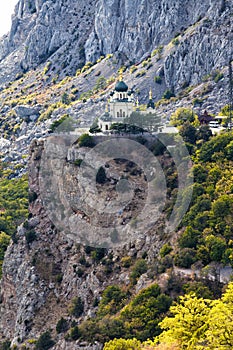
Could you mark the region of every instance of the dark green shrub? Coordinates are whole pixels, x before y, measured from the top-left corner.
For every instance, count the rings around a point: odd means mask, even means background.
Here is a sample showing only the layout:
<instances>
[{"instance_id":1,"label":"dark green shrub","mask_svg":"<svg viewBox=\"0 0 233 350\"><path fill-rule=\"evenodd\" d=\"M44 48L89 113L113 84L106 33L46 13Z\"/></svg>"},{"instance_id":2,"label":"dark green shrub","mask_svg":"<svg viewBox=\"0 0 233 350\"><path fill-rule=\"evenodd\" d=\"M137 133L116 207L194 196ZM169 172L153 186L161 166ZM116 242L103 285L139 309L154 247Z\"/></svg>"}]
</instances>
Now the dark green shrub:
<instances>
[{"instance_id":1,"label":"dark green shrub","mask_svg":"<svg viewBox=\"0 0 233 350\"><path fill-rule=\"evenodd\" d=\"M28 232L27 230L25 234L26 242L29 244L36 240L37 236L35 231L33 230L29 230Z\"/></svg>"},{"instance_id":2,"label":"dark green shrub","mask_svg":"<svg viewBox=\"0 0 233 350\"><path fill-rule=\"evenodd\" d=\"M136 284L137 280L143 273L147 272L147 264L145 260L144 259L140 259L138 260L137 260L132 270L130 277L132 281L133 284Z\"/></svg>"},{"instance_id":3,"label":"dark green shrub","mask_svg":"<svg viewBox=\"0 0 233 350\"><path fill-rule=\"evenodd\" d=\"M162 82L162 78L159 76L155 76L154 78L154 82L158 84L161 84Z\"/></svg>"},{"instance_id":4,"label":"dark green shrub","mask_svg":"<svg viewBox=\"0 0 233 350\"><path fill-rule=\"evenodd\" d=\"M97 307L99 304L99 300L96 296L94 300L93 301L92 307L93 305L93 307Z\"/></svg>"},{"instance_id":5,"label":"dark green shrub","mask_svg":"<svg viewBox=\"0 0 233 350\"><path fill-rule=\"evenodd\" d=\"M96 248L91 252L91 256L94 261L98 262L102 260L106 254L106 249L104 248Z\"/></svg>"},{"instance_id":6,"label":"dark green shrub","mask_svg":"<svg viewBox=\"0 0 233 350\"><path fill-rule=\"evenodd\" d=\"M70 332L70 338L75 341L76 340L78 340L80 338L81 334L80 330L79 330L78 326L76 326L72 328Z\"/></svg>"},{"instance_id":7,"label":"dark green shrub","mask_svg":"<svg viewBox=\"0 0 233 350\"><path fill-rule=\"evenodd\" d=\"M170 99L171 97L175 97L175 94L170 90L166 90L163 95L163 98L166 99Z\"/></svg>"},{"instance_id":8,"label":"dark green shrub","mask_svg":"<svg viewBox=\"0 0 233 350\"><path fill-rule=\"evenodd\" d=\"M174 261L177 266L185 268L190 268L192 264L193 264L197 261L196 252L196 251L190 248L185 248L181 250L175 256Z\"/></svg>"},{"instance_id":9,"label":"dark green shrub","mask_svg":"<svg viewBox=\"0 0 233 350\"><path fill-rule=\"evenodd\" d=\"M58 322L56 326L56 329L57 333L63 333L67 331L69 327L67 320L62 317Z\"/></svg>"},{"instance_id":10,"label":"dark green shrub","mask_svg":"<svg viewBox=\"0 0 233 350\"><path fill-rule=\"evenodd\" d=\"M185 293L186 294L194 292L195 293L197 297L207 299L214 299L213 293L211 292L209 288L202 283L203 282L191 281L193 282L188 282L188 283L183 285L183 287L182 287Z\"/></svg>"},{"instance_id":11,"label":"dark green shrub","mask_svg":"<svg viewBox=\"0 0 233 350\"><path fill-rule=\"evenodd\" d=\"M180 134L185 142L193 144L195 144L196 138L196 129L191 123L187 121L181 126L180 130Z\"/></svg>"},{"instance_id":12,"label":"dark green shrub","mask_svg":"<svg viewBox=\"0 0 233 350\"><path fill-rule=\"evenodd\" d=\"M90 126L89 132L93 134L101 132L101 129L97 126L99 125L91 127Z\"/></svg>"},{"instance_id":13,"label":"dark green shrub","mask_svg":"<svg viewBox=\"0 0 233 350\"><path fill-rule=\"evenodd\" d=\"M196 230L195 230L190 226L188 226L185 230L181 237L178 239L179 245L182 248L196 248L197 242L198 244L198 240L200 237L200 232Z\"/></svg>"},{"instance_id":14,"label":"dark green shrub","mask_svg":"<svg viewBox=\"0 0 233 350\"><path fill-rule=\"evenodd\" d=\"M105 183L107 178L106 179L106 174L105 169L101 166L98 170L97 174L96 175L96 182L99 184L103 184Z\"/></svg>"},{"instance_id":15,"label":"dark green shrub","mask_svg":"<svg viewBox=\"0 0 233 350\"><path fill-rule=\"evenodd\" d=\"M29 194L29 203L30 203L34 202L37 198L38 196L36 192L32 191L30 191Z\"/></svg>"},{"instance_id":16,"label":"dark green shrub","mask_svg":"<svg viewBox=\"0 0 233 350\"><path fill-rule=\"evenodd\" d=\"M76 317L80 317L82 314L84 310L84 303L80 297L77 297L73 299L69 308L69 313L74 316Z\"/></svg>"},{"instance_id":17,"label":"dark green shrub","mask_svg":"<svg viewBox=\"0 0 233 350\"><path fill-rule=\"evenodd\" d=\"M79 260L79 263L84 266L85 266L87 261L86 260L85 256L83 255L82 255Z\"/></svg>"},{"instance_id":18,"label":"dark green shrub","mask_svg":"<svg viewBox=\"0 0 233 350\"><path fill-rule=\"evenodd\" d=\"M99 304L98 315L98 316L102 316L101 317L105 315L114 314L123 307L124 303L126 299L126 293L122 291L120 287L115 285L111 285L113 286L108 286L104 291L102 295L102 297Z\"/></svg>"},{"instance_id":19,"label":"dark green shrub","mask_svg":"<svg viewBox=\"0 0 233 350\"><path fill-rule=\"evenodd\" d=\"M61 283L63 278L63 275L62 274L58 274L56 277L56 281L57 283Z\"/></svg>"},{"instance_id":20,"label":"dark green shrub","mask_svg":"<svg viewBox=\"0 0 233 350\"><path fill-rule=\"evenodd\" d=\"M51 335L49 331L47 331L41 335L36 343L35 349L38 350L47 350L51 348L51 347L55 345L55 342L52 340Z\"/></svg>"},{"instance_id":21,"label":"dark green shrub","mask_svg":"<svg viewBox=\"0 0 233 350\"><path fill-rule=\"evenodd\" d=\"M88 134L84 134L80 136L78 140L78 143L80 147L92 147L94 146L94 142L93 137Z\"/></svg>"},{"instance_id":22,"label":"dark green shrub","mask_svg":"<svg viewBox=\"0 0 233 350\"><path fill-rule=\"evenodd\" d=\"M158 269L158 273L163 273L169 268L173 267L173 257L169 255L167 255L163 257L159 262Z\"/></svg>"},{"instance_id":23,"label":"dark green shrub","mask_svg":"<svg viewBox=\"0 0 233 350\"><path fill-rule=\"evenodd\" d=\"M95 249L93 247L89 246L85 246L85 248L84 249L86 254L88 255L92 254L90 253Z\"/></svg>"},{"instance_id":24,"label":"dark green shrub","mask_svg":"<svg viewBox=\"0 0 233 350\"><path fill-rule=\"evenodd\" d=\"M11 348L11 342L7 340L5 341L4 342L0 344L0 350L10 350Z\"/></svg>"},{"instance_id":25,"label":"dark green shrub","mask_svg":"<svg viewBox=\"0 0 233 350\"><path fill-rule=\"evenodd\" d=\"M65 92L64 92L62 96L61 100L63 104L69 105L71 101L68 94Z\"/></svg>"},{"instance_id":26,"label":"dark green shrub","mask_svg":"<svg viewBox=\"0 0 233 350\"><path fill-rule=\"evenodd\" d=\"M172 248L170 244L164 244L162 248L160 250L160 256L163 257L164 257L172 251Z\"/></svg>"},{"instance_id":27,"label":"dark green shrub","mask_svg":"<svg viewBox=\"0 0 233 350\"><path fill-rule=\"evenodd\" d=\"M77 159L74 161L74 165L80 167L81 164L83 160L81 159Z\"/></svg>"},{"instance_id":28,"label":"dark green shrub","mask_svg":"<svg viewBox=\"0 0 233 350\"><path fill-rule=\"evenodd\" d=\"M178 38L174 38L173 40L172 38L172 44L176 46L179 45L179 39Z\"/></svg>"},{"instance_id":29,"label":"dark green shrub","mask_svg":"<svg viewBox=\"0 0 233 350\"><path fill-rule=\"evenodd\" d=\"M82 277L84 275L84 271L80 268L78 268L76 272L76 273L78 277Z\"/></svg>"}]
</instances>

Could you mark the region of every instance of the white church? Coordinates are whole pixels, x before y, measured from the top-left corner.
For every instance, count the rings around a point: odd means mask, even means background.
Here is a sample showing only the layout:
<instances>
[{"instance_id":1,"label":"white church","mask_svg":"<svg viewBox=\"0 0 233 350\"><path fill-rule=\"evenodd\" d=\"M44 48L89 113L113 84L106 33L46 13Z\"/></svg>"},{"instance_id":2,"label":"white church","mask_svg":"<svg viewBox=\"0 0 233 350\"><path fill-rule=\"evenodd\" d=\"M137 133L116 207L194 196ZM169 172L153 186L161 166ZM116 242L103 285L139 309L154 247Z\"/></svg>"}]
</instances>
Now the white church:
<instances>
[{"instance_id":1,"label":"white church","mask_svg":"<svg viewBox=\"0 0 233 350\"><path fill-rule=\"evenodd\" d=\"M138 101L135 100L133 91L129 89L127 85L123 80L122 75L121 75L117 83L116 82L115 90L110 93L110 100L106 107L106 111L99 119L98 123L98 127L104 132L108 131L113 123L123 123L125 118L130 117L131 113L137 110L139 113L138 106ZM152 99L152 91L150 90L149 96L149 100L146 111L141 112L144 114L155 113L155 107L154 103Z\"/></svg>"}]
</instances>

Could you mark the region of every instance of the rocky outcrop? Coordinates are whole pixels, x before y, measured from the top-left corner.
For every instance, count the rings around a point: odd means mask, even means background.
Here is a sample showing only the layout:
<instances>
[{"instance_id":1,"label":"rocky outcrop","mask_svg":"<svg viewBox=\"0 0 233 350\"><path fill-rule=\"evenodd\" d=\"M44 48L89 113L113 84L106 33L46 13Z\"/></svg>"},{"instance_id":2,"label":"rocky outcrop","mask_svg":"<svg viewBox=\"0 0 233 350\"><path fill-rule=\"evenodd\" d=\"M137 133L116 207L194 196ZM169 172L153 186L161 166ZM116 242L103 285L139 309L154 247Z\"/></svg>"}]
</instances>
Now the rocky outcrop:
<instances>
[{"instance_id":1,"label":"rocky outcrop","mask_svg":"<svg viewBox=\"0 0 233 350\"><path fill-rule=\"evenodd\" d=\"M87 57L93 58L91 50L96 47L96 42L100 47L102 52L107 53L117 52L118 51L124 54L131 60L140 60L145 54L149 54L153 49L159 45L168 43L174 36L190 26L206 15L213 17L219 12L221 5L219 1L197 1L195 4L189 1L174 1L138 0L133 2L129 0L122 1L118 0L99 0L98 7L95 17L95 26L93 31L86 44L86 49Z\"/></svg>"},{"instance_id":2,"label":"rocky outcrop","mask_svg":"<svg viewBox=\"0 0 233 350\"><path fill-rule=\"evenodd\" d=\"M96 0L81 1L77 2L73 0L63 0L53 1L49 0L43 1L37 0L33 0L29 2L25 0L20 0L16 6L15 13L13 17L11 30L7 38L3 37L0 48L1 65L2 71L0 82L6 81L6 76L13 78L16 73L20 71L24 71L34 67L50 58L56 66L64 68L68 66L70 72L74 73L77 68L85 63L85 54L84 45L93 25ZM14 58L15 67L11 66L11 70L6 67L12 60Z\"/></svg>"},{"instance_id":3,"label":"rocky outcrop","mask_svg":"<svg viewBox=\"0 0 233 350\"><path fill-rule=\"evenodd\" d=\"M148 261L153 262L166 238L162 236L163 224L162 220L155 226L149 228L148 235L143 234L137 235L133 241L124 243L114 249L102 250L105 256L105 264L102 260L95 259L82 243L69 234L68 227L69 217L65 218L68 226L60 230L56 220L54 221L46 201L49 195L52 200L52 205L56 207L56 190L63 186L63 196L69 198L77 185L77 167L74 163L75 159L68 161L65 157L72 153L72 149L76 146L67 139L62 139L58 136L54 136L48 141L35 139L30 148L29 173L29 189L30 212L28 220L19 227L13 241L7 249L3 266L3 276L1 282L0 324L0 341L4 337L12 340L12 344L20 344L30 339L36 339L45 331L51 328L53 337L57 343L53 350L62 349L66 350L75 349L97 350L101 349L101 344L90 346L84 343L69 343L56 333L56 324L63 317L67 319L70 325L73 319L68 311L72 299L80 296L84 304L84 312L76 321L80 322L88 317L93 317L97 311L93 303L95 299L99 299L103 290L110 284L130 285L130 270L121 266L120 259L125 255L140 259L146 252ZM126 225L127 216L132 212L136 215L137 208L142 211L141 206L144 202L144 198L140 191L145 179L131 165L123 163L110 164L108 169L111 179L98 197L108 204L114 185L114 179L120 177L119 168L125 165L130 179L130 171L133 171L132 178L135 183L135 190L139 195L133 203L133 207L128 206L127 211L118 219L123 222L119 225ZM47 182L47 187L43 186L43 168L48 174L55 176L59 168L58 164L62 159L66 162L61 166L66 169L58 181L54 178L53 183L55 187ZM79 224L76 228L77 237L82 226L86 227L85 236L90 236L86 215L73 208L74 213L79 219ZM152 280L144 273L135 287L137 291L149 284ZM59 151L57 159L48 159L48 163L43 163L46 151L50 154L54 151ZM77 153L78 157L90 151L82 147ZM103 215L99 214L102 220L101 224L106 229ZM61 147L69 152L60 152ZM110 225L108 231L111 232L111 223L107 223ZM71 170L75 170L76 176ZM73 206L77 204L71 201Z\"/></svg>"},{"instance_id":4,"label":"rocky outcrop","mask_svg":"<svg viewBox=\"0 0 233 350\"><path fill-rule=\"evenodd\" d=\"M165 0L138 0L133 2L129 0L90 0L77 2L73 0L40 1L33 0L29 2L25 0L20 0L16 7L9 36L2 38L0 46L1 69L0 82L6 81L6 77L14 77L17 71L30 69L48 60L52 63L54 72L62 68L64 74L73 74L75 70L89 60L94 61L102 55L114 52L123 62L130 61L136 63L149 54L158 46L168 44L171 39L182 33L182 38L177 38L173 52L164 53L165 62L164 69L167 86L175 89L183 85L200 81L202 76L209 73L213 70L227 65L232 55L232 22L230 18L232 10L232 2L227 0L209 0L193 2L179 0L175 1Z\"/></svg>"}]
</instances>

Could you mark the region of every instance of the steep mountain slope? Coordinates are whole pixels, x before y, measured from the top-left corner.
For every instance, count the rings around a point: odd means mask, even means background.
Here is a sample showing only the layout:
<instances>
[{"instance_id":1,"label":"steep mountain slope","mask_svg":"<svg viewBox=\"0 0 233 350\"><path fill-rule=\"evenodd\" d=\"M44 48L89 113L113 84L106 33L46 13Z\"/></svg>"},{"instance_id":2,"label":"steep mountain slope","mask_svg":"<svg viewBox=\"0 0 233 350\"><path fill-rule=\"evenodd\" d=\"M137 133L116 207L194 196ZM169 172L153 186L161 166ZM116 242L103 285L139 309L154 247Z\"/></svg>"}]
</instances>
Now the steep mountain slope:
<instances>
[{"instance_id":1,"label":"steep mountain slope","mask_svg":"<svg viewBox=\"0 0 233 350\"><path fill-rule=\"evenodd\" d=\"M19 227L14 240L9 247L5 257L3 277L1 283L1 296L0 341L5 338L10 339L16 344L22 344L25 340L36 339L45 331L49 329L53 329L53 336L57 337L55 330L58 322L63 316L69 320L70 328L79 318L79 322L95 316L102 291L109 285L116 285L123 286L132 293L136 292L152 283L155 272L153 266L160 248L169 238L169 234L163 235L164 222L161 218L156 226L150 227L145 238L143 234L138 235L130 242L124 242L114 249L107 250L103 248L84 246L64 229L58 230L52 221L46 203L46 189L42 189L42 178L43 158L47 147L59 147L63 142L60 137L53 137L49 143L42 140L33 142L30 151L29 174L30 200L30 212L29 219ZM135 171L134 164L112 162L109 166L109 183L116 183L120 175L128 173L128 179L136 180L135 194L139 192L139 198L118 220L124 229L124 218L131 217L142 209L147 193L143 193L145 179L140 172ZM64 168L68 168L67 179L64 183L65 170L60 178L60 185L64 186L64 194L79 186L76 176L80 170L74 161L65 160ZM88 227L87 216L78 210L72 209L79 222L76 233L79 237L80 228L86 225L85 237L93 236L96 232L90 232ZM141 276L147 269L147 264L144 260L144 270L135 277L135 282L132 282L132 273L136 260L147 257L150 274ZM78 297L82 299L83 308L79 315L69 312L72 301ZM107 204L107 196L111 197L108 186L106 190L103 185L99 195ZM108 222L107 214L102 216L101 227L107 227L109 233L113 226ZM89 152L89 148L80 148L76 145L73 149L77 151L76 158ZM63 349L64 337L58 335L58 343L54 349ZM69 342L64 344L64 349L81 349L80 345L72 343L70 348ZM56 169L61 159L57 159ZM137 210L137 201L140 206ZM73 171L75 176L70 176ZM92 349L98 349L97 345ZM28 347L30 342L26 342Z\"/></svg>"},{"instance_id":2,"label":"steep mountain slope","mask_svg":"<svg viewBox=\"0 0 233 350\"><path fill-rule=\"evenodd\" d=\"M131 1L82 1L78 3L70 1L28 1L20 0L16 7L10 34L2 38L0 45L0 83L2 87L0 92L1 112L0 130L4 138L1 142L1 150L5 155L6 160L17 160L25 165L25 160L21 158L22 153L27 156L27 148L33 137L40 137L47 134L52 122L67 114L74 118L80 126L89 126L104 110L104 104L117 79L119 69L125 70L124 78L130 87L134 89L141 103L147 103L149 87L152 87L154 101L159 101L167 89L176 94L174 99L160 101L157 105L157 111L165 120L176 109L182 105L194 108L199 115L204 108L209 112L216 114L229 102L228 64L232 57L232 22L230 18L233 6L231 1L201 1L194 5L190 2L174 1L138 1L133 6ZM69 96L64 100L64 94Z\"/></svg>"},{"instance_id":3,"label":"steep mountain slope","mask_svg":"<svg viewBox=\"0 0 233 350\"><path fill-rule=\"evenodd\" d=\"M165 62L165 76L167 85L175 89L185 83L197 83L203 75L210 73L214 69L221 68L228 63L232 55L232 22L230 16L232 9L232 2L227 0L203 1L199 0L195 4L189 1L177 1L137 0L136 2L115 0L92 0L76 2L72 0L40 1L30 0L32 1L20 0L16 7L11 30L8 36L2 39L0 52L1 64L1 82L14 78L17 72L34 68L49 59L54 67L54 72L62 67L62 74L74 74L77 69L87 61L94 61L102 55L117 53L124 61L138 62L158 46L168 44L171 39L180 34L184 34L187 28L204 18L203 22L187 36L181 39L176 52L168 56Z\"/></svg>"},{"instance_id":4,"label":"steep mountain slope","mask_svg":"<svg viewBox=\"0 0 233 350\"><path fill-rule=\"evenodd\" d=\"M33 348L34 339L50 328L57 343L53 349L60 350L80 349L80 344L66 341L62 335L56 331L56 326L63 316L68 320L69 328L74 329L77 323L95 315L102 292L110 284L116 284L131 293L129 298L144 287L160 279L159 273L172 266L174 258L167 255L173 248L165 243L176 242L176 234L171 236L164 232L164 221L153 225L147 237L141 237L118 250L93 249L72 240L61 230L57 230L47 213L43 201L45 192L51 188L50 184L41 192L40 173L42 161L41 157L47 141L35 140L28 152L28 147L31 141L48 135L54 122L68 116L72 117L78 125L87 127L103 112L106 101L118 78L119 71L124 69L124 79L142 103L147 103L149 87L153 89L153 97L157 102L156 110L165 120L180 106L191 107L199 114L203 108L216 114L229 102L228 91L229 83L228 64L233 54L233 24L231 20L233 5L231 0L198 0L194 3L187 0L120 0L20 0L16 6L10 33L2 38L0 44L0 113L1 151L5 162L14 162L23 166L14 168L15 176L21 176L27 166L29 153L30 214L27 221L19 227L6 253L1 284L1 306L0 340L9 339L23 348L23 341L27 341L27 348ZM112 193L118 178L133 177L138 196L132 206L143 204L145 178L128 163L125 168L120 161L121 173L111 164L106 167L109 178L105 188L99 188L101 195L109 202L108 192ZM166 151L162 160L169 186L168 213L176 195L176 170ZM65 157L64 169L73 170L72 178L66 178L69 190L77 186L77 175L81 157L86 151L81 149L79 158ZM83 300L78 304L82 312L77 317L70 312L71 305L78 296ZM90 218L78 209L75 213L85 227ZM175 283L172 275L165 275L160 285ZM132 280L138 258L141 263L139 274ZM175 96L170 99L161 98L167 89ZM83 349L98 349L99 345L90 346L85 343ZM165 244L164 256L158 254ZM133 208L127 208L127 220ZM188 144L191 150L195 146ZM71 150L73 155L78 150ZM198 145L205 141L200 139Z\"/></svg>"}]
</instances>

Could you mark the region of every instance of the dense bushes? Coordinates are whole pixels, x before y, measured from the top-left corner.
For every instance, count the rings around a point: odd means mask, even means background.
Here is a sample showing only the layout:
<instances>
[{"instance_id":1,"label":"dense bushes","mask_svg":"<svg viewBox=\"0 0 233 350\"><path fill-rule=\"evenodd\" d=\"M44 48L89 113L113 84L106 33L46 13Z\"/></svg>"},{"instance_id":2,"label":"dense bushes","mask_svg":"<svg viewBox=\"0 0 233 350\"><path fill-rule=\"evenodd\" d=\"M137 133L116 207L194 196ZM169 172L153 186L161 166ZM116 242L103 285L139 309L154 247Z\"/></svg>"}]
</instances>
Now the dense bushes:
<instances>
[{"instance_id":1,"label":"dense bushes","mask_svg":"<svg viewBox=\"0 0 233 350\"><path fill-rule=\"evenodd\" d=\"M28 214L28 181L26 175L18 179L9 180L6 172L6 176L2 175L0 178L0 206L1 210L0 223L0 230L11 236L15 232L18 225L23 222Z\"/></svg>"},{"instance_id":2,"label":"dense bushes","mask_svg":"<svg viewBox=\"0 0 233 350\"><path fill-rule=\"evenodd\" d=\"M124 304L127 299L127 294L121 290L119 286L111 285L113 286L109 286L104 290L100 303L99 302L98 316L110 315L114 314L123 307Z\"/></svg>"},{"instance_id":3,"label":"dense bushes","mask_svg":"<svg viewBox=\"0 0 233 350\"><path fill-rule=\"evenodd\" d=\"M158 325L163 316L169 308L171 304L171 297L161 293L159 286L155 284L143 290L124 307L122 307L127 300L128 296L124 291L117 286L110 286L103 292L103 296L100 302L97 317L83 322L79 327L81 334L80 340L81 339L88 341L98 340L98 341L103 342L117 338L136 338L143 341L160 333L160 329Z\"/></svg>"},{"instance_id":4,"label":"dense bushes","mask_svg":"<svg viewBox=\"0 0 233 350\"><path fill-rule=\"evenodd\" d=\"M225 132L225 133L212 137L209 141L202 144L199 149L197 148L194 158L195 164L193 168L194 179L193 192L193 196L190 208L184 217L182 223L186 228L178 240L179 250L175 258L175 263L183 267L190 267L195 261L200 261L204 266L212 262L232 265L232 260L233 246L231 237L233 229L233 221L232 217L233 207L233 184L232 161L228 159L228 151L231 146L233 136L233 132Z\"/></svg>"},{"instance_id":5,"label":"dense bushes","mask_svg":"<svg viewBox=\"0 0 233 350\"><path fill-rule=\"evenodd\" d=\"M115 339L106 343L103 350L111 350L115 349L122 350L171 350L188 349L192 350L199 349L204 349L208 350L215 349L233 349L233 304L232 300L233 290L233 283L230 283L227 289L220 299L216 300L211 300L208 296L208 292L200 284L196 284L197 290L201 290L202 296L198 296L192 292L180 297L178 301L171 306L169 312L169 316L165 317L158 325L164 330L160 335L155 337L152 341L140 342L135 338L130 340L120 339Z\"/></svg>"},{"instance_id":6,"label":"dense bushes","mask_svg":"<svg viewBox=\"0 0 233 350\"><path fill-rule=\"evenodd\" d=\"M14 242L17 242L16 236L17 226L24 221L28 214L28 182L26 176L16 179L8 179L11 175L11 170L4 170L3 164L0 164L0 213L1 211L0 220L0 277L1 279L2 268L2 264L4 256L4 253L10 241L10 237L14 238Z\"/></svg>"}]
</instances>

